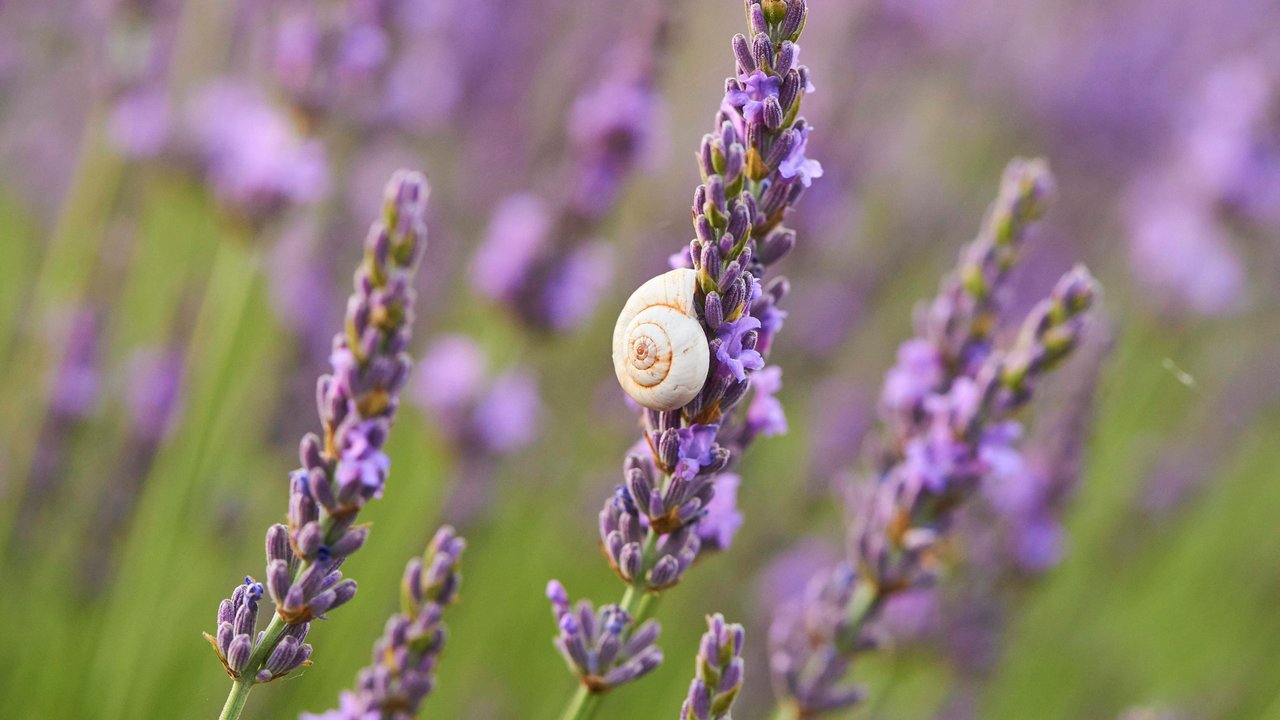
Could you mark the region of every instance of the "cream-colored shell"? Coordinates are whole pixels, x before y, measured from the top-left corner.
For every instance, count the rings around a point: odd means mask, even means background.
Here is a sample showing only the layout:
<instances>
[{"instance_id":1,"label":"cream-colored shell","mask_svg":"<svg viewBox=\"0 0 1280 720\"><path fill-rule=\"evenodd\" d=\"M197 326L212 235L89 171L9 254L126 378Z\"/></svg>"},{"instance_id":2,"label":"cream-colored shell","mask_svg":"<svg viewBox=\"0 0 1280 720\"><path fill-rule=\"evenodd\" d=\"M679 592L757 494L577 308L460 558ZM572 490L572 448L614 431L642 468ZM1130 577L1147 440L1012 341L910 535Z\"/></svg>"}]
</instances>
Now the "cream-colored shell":
<instances>
[{"instance_id":1,"label":"cream-colored shell","mask_svg":"<svg viewBox=\"0 0 1280 720\"><path fill-rule=\"evenodd\" d=\"M684 406L700 392L706 380L710 360L708 343L703 328L696 315L694 302L698 275L693 269L676 269L653 278L638 288L627 301L616 323L613 338L613 359L618 380L626 393L645 408L662 411L674 410Z\"/></svg>"}]
</instances>

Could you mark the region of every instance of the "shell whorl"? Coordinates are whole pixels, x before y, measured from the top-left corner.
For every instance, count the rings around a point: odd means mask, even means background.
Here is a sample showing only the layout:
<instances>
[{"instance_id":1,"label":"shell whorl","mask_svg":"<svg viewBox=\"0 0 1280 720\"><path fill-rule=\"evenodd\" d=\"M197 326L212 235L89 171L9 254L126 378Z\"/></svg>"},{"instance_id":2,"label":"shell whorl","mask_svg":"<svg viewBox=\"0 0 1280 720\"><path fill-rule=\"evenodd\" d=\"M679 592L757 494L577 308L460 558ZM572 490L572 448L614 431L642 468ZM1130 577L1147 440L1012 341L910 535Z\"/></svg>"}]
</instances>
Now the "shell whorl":
<instances>
[{"instance_id":1,"label":"shell whorl","mask_svg":"<svg viewBox=\"0 0 1280 720\"><path fill-rule=\"evenodd\" d=\"M710 359L709 347L703 327L697 317L694 303L697 286L697 272L688 268L673 270L653 278L639 287L626 302L615 326L613 338L613 359L618 379L625 392L643 407L661 411L675 410L694 400L706 381Z\"/></svg>"}]
</instances>

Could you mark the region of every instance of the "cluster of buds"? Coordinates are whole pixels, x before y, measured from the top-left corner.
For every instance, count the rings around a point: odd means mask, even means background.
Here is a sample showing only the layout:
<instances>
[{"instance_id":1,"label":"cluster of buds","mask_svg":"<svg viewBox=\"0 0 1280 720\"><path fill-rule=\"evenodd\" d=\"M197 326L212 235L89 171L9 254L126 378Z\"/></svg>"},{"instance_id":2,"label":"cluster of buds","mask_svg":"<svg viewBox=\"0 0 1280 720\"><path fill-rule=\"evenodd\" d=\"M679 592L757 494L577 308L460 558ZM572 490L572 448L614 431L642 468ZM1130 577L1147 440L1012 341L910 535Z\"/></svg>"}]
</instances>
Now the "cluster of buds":
<instances>
[{"instance_id":1,"label":"cluster of buds","mask_svg":"<svg viewBox=\"0 0 1280 720\"><path fill-rule=\"evenodd\" d=\"M260 683L283 673L264 674L289 637L300 643L308 622L349 601L357 591L355 581L343 579L340 569L346 557L364 545L369 529L354 523L363 505L381 494L390 463L383 449L409 369L408 347L414 295L411 283L425 240L426 179L419 174L401 170L388 184L383 218L373 224L365 244L364 260L354 275L355 290L348 303L345 332L336 335L331 360L333 373L319 378L318 403L323 435L308 434L300 443L301 468L291 473L288 524L274 524L266 533L266 587L286 628L253 641L250 654L241 665L237 639L225 649L218 643L219 654L237 679ZM248 593L254 612L263 587L254 583ZM220 610L219 637L223 634Z\"/></svg>"},{"instance_id":2,"label":"cluster of buds","mask_svg":"<svg viewBox=\"0 0 1280 720\"><path fill-rule=\"evenodd\" d=\"M1007 287L1009 272L1021 255L1022 248L1033 224L1048 208L1053 192L1053 180L1046 163L1039 159L1015 159L1005 168L997 198L991 205L977 237L962 249L958 268L944 279L938 295L916 311L916 337L901 346L897 364L887 373L881 400L881 411L889 436L888 463L899 457L895 444L908 434L917 431L925 418L924 403L929 396L947 389L957 376L976 376L990 357Z\"/></svg>"},{"instance_id":3,"label":"cluster of buds","mask_svg":"<svg viewBox=\"0 0 1280 720\"><path fill-rule=\"evenodd\" d=\"M847 683L846 678L851 662L848 656L839 650L837 638L850 637L850 609L857 583L857 575L847 563L841 562L831 569L812 578L801 596L778 610L769 629L771 671L776 695L786 700L807 717L852 706L860 702L865 694L860 688ZM858 650L871 649L864 643Z\"/></svg>"},{"instance_id":4,"label":"cluster of buds","mask_svg":"<svg viewBox=\"0 0 1280 720\"><path fill-rule=\"evenodd\" d=\"M676 585L696 559L701 546L701 540L693 524L687 524L673 531L658 535L651 550L647 553L644 546L648 538L650 526L625 490L619 489L601 511L599 520L602 545L610 564L625 583L651 591L660 591Z\"/></svg>"},{"instance_id":5,"label":"cluster of buds","mask_svg":"<svg viewBox=\"0 0 1280 720\"><path fill-rule=\"evenodd\" d=\"M585 686L593 693L601 693L640 678L660 665L664 656L655 643L661 629L656 621L650 620L636 626L632 618L617 605L605 605L597 611L585 599L572 606L565 588L556 580L547 585L547 594L560 633L554 642L566 661L571 672L577 674Z\"/></svg>"},{"instance_id":6,"label":"cluster of buds","mask_svg":"<svg viewBox=\"0 0 1280 720\"><path fill-rule=\"evenodd\" d=\"M850 560L823 589L783 612L773 639L775 679L799 718L857 703L859 693L842 687L852 654L875 645L865 628L891 596L932 584L940 566L938 546L951 530L958 510L985 481L1016 481L1023 464L1016 446L1022 428L1012 416L1030 400L1035 382L1064 359L1078 345L1086 313L1096 301L1097 285L1082 266L1073 269L1059 281L1050 298L1034 307L1012 349L1006 351L991 347L1004 279L1017 254L1012 239L1021 235L1028 221L1038 215L1050 179L1043 163L1015 161L1007 168L1000 198L994 205L983 234L962 253L959 269L946 282L921 322L921 336L902 346L898 365L886 376L884 445L874 479L851 490Z\"/></svg>"},{"instance_id":7,"label":"cluster of buds","mask_svg":"<svg viewBox=\"0 0 1280 720\"><path fill-rule=\"evenodd\" d=\"M708 630L702 637L696 661L695 677L690 686L687 697L681 708L680 720L729 720L732 706L742 686L744 664L741 656L744 640L744 630L740 624L727 624L721 614L707 617Z\"/></svg>"},{"instance_id":8,"label":"cluster of buds","mask_svg":"<svg viewBox=\"0 0 1280 720\"><path fill-rule=\"evenodd\" d=\"M446 629L442 622L444 610L456 600L461 581L458 565L465 543L448 525L439 529L423 555L408 562L402 581L402 612L389 618L382 637L374 644L372 665L360 671L355 691L341 694L339 708L320 715L303 715L304 720L361 720L368 717L391 718L412 718L435 685L435 670L446 640Z\"/></svg>"},{"instance_id":9,"label":"cluster of buds","mask_svg":"<svg viewBox=\"0 0 1280 720\"><path fill-rule=\"evenodd\" d=\"M243 583L235 589L229 599L224 599L218 608L216 637L205 634L231 678L239 678L248 666L253 648L259 603L263 594L263 586L247 576ZM309 663L312 646L304 642L309 628L309 623L304 622L289 626L255 677L256 682L269 682Z\"/></svg>"}]
</instances>

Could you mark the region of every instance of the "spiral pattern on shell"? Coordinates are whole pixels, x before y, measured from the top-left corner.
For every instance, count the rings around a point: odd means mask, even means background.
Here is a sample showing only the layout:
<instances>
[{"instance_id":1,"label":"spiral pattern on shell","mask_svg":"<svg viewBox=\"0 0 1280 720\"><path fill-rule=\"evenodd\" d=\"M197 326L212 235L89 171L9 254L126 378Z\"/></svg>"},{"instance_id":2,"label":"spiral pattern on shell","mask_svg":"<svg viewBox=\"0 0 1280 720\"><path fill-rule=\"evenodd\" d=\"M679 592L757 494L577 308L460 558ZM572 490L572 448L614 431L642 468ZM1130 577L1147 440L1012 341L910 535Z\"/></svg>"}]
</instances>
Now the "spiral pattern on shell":
<instances>
[{"instance_id":1,"label":"spiral pattern on shell","mask_svg":"<svg viewBox=\"0 0 1280 720\"><path fill-rule=\"evenodd\" d=\"M668 411L681 408L696 397L706 382L710 359L709 345L701 323L696 314L694 301L697 287L697 271L685 268L670 271L649 280L638 288L626 302L615 326L613 341L613 360L618 380L625 392L642 406L653 410Z\"/></svg>"}]
</instances>

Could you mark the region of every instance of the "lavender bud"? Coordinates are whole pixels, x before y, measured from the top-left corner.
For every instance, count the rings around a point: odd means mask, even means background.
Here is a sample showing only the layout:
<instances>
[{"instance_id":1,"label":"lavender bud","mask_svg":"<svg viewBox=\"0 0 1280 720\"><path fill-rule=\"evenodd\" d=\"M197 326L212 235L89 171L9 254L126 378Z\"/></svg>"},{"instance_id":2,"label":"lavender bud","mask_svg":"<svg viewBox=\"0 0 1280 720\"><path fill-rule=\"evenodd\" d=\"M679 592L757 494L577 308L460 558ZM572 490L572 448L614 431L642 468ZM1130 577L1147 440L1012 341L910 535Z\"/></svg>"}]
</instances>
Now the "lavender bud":
<instances>
[{"instance_id":1,"label":"lavender bud","mask_svg":"<svg viewBox=\"0 0 1280 720\"><path fill-rule=\"evenodd\" d=\"M314 433L307 433L300 442L299 454L301 463L303 468L309 470L324 467L324 462L321 447L321 442L318 436Z\"/></svg>"},{"instance_id":2,"label":"lavender bud","mask_svg":"<svg viewBox=\"0 0 1280 720\"><path fill-rule=\"evenodd\" d=\"M353 553L362 547L367 539L369 531L368 526L359 526L348 531L335 543L328 548L333 557L344 557Z\"/></svg>"},{"instance_id":3,"label":"lavender bud","mask_svg":"<svg viewBox=\"0 0 1280 720\"><path fill-rule=\"evenodd\" d=\"M788 75L797 56L797 46L789 40L784 40L775 60L773 71L778 75L784 77Z\"/></svg>"},{"instance_id":4,"label":"lavender bud","mask_svg":"<svg viewBox=\"0 0 1280 720\"><path fill-rule=\"evenodd\" d=\"M267 570L267 589L273 601L278 605L282 604L292 584L292 579L288 563L284 560L273 560L268 563Z\"/></svg>"},{"instance_id":5,"label":"lavender bud","mask_svg":"<svg viewBox=\"0 0 1280 720\"><path fill-rule=\"evenodd\" d=\"M757 258L765 267L774 264L791 251L796 243L796 235L794 231L783 228L777 228L769 233L758 246Z\"/></svg>"},{"instance_id":6,"label":"lavender bud","mask_svg":"<svg viewBox=\"0 0 1280 720\"><path fill-rule=\"evenodd\" d=\"M276 560L287 561L294 557L289 543L288 528L280 523L270 526L266 534L266 558L269 563Z\"/></svg>"},{"instance_id":7,"label":"lavender bud","mask_svg":"<svg viewBox=\"0 0 1280 720\"><path fill-rule=\"evenodd\" d=\"M704 319L709 329L714 332L723 324L724 320L723 310L719 294L714 291L707 294L704 306Z\"/></svg>"},{"instance_id":8,"label":"lavender bud","mask_svg":"<svg viewBox=\"0 0 1280 720\"><path fill-rule=\"evenodd\" d=\"M315 557L323 542L323 531L318 522L313 521L307 523L297 534L295 541L298 552L303 559L311 559Z\"/></svg>"},{"instance_id":9,"label":"lavender bud","mask_svg":"<svg viewBox=\"0 0 1280 720\"><path fill-rule=\"evenodd\" d=\"M230 643L226 656L226 662L229 668L236 674L243 672L248 664L251 655L252 645L250 637L244 633L236 636Z\"/></svg>"},{"instance_id":10,"label":"lavender bud","mask_svg":"<svg viewBox=\"0 0 1280 720\"><path fill-rule=\"evenodd\" d=\"M799 36L803 29L805 23L807 12L806 0L789 0L785 16L780 26L780 36L785 39L794 42Z\"/></svg>"},{"instance_id":11,"label":"lavender bud","mask_svg":"<svg viewBox=\"0 0 1280 720\"><path fill-rule=\"evenodd\" d=\"M785 113L791 113L795 103L799 97L802 86L801 82L800 73L793 68L790 72L786 73L783 77L778 96L779 103Z\"/></svg>"},{"instance_id":12,"label":"lavender bud","mask_svg":"<svg viewBox=\"0 0 1280 720\"><path fill-rule=\"evenodd\" d=\"M759 32L752 39L752 55L758 67L764 69L772 69L774 65L774 54L772 42L765 32Z\"/></svg>"},{"instance_id":13,"label":"lavender bud","mask_svg":"<svg viewBox=\"0 0 1280 720\"><path fill-rule=\"evenodd\" d=\"M732 40L732 46L735 57L737 61L737 75L746 75L757 69L757 67L749 44L746 38L741 34L735 34Z\"/></svg>"},{"instance_id":14,"label":"lavender bud","mask_svg":"<svg viewBox=\"0 0 1280 720\"><path fill-rule=\"evenodd\" d=\"M788 157L791 153L797 141L798 133L794 130L786 130L779 135L775 140L765 161L767 166L771 172L777 169Z\"/></svg>"},{"instance_id":15,"label":"lavender bud","mask_svg":"<svg viewBox=\"0 0 1280 720\"><path fill-rule=\"evenodd\" d=\"M748 14L749 24L753 35L767 33L768 29L768 25L765 19L763 11L759 3L752 3L748 9Z\"/></svg>"}]
</instances>

